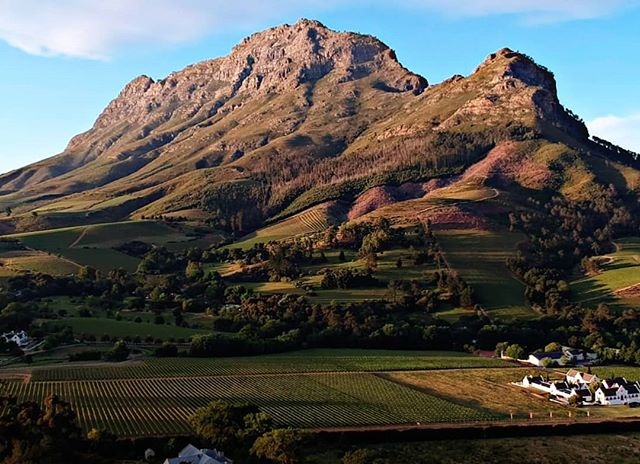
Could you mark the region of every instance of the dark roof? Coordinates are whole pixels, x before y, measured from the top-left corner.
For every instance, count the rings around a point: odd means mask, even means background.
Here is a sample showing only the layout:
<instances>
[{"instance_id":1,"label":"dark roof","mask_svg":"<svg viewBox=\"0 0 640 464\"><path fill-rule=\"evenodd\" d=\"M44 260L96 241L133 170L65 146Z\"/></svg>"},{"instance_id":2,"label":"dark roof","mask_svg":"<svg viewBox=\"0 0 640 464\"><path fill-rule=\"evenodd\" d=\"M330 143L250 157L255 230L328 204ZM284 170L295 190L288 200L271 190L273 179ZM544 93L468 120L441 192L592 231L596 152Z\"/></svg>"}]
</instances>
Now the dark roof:
<instances>
[{"instance_id":1,"label":"dark roof","mask_svg":"<svg viewBox=\"0 0 640 464\"><path fill-rule=\"evenodd\" d=\"M582 389L578 390L574 390L576 394L577 395L581 397L588 397L592 396L592 394L590 390L586 389Z\"/></svg>"},{"instance_id":2,"label":"dark roof","mask_svg":"<svg viewBox=\"0 0 640 464\"><path fill-rule=\"evenodd\" d=\"M561 351L555 351L551 352L534 352L532 355L538 359L543 359L547 358L556 360L561 358L565 354Z\"/></svg>"},{"instance_id":3,"label":"dark roof","mask_svg":"<svg viewBox=\"0 0 640 464\"><path fill-rule=\"evenodd\" d=\"M616 396L618 388L601 388L605 396L609 397Z\"/></svg>"},{"instance_id":4,"label":"dark roof","mask_svg":"<svg viewBox=\"0 0 640 464\"><path fill-rule=\"evenodd\" d=\"M625 384L627 385L623 385L629 394L635 394L640 393L640 390L636 385L632 384Z\"/></svg>"}]
</instances>

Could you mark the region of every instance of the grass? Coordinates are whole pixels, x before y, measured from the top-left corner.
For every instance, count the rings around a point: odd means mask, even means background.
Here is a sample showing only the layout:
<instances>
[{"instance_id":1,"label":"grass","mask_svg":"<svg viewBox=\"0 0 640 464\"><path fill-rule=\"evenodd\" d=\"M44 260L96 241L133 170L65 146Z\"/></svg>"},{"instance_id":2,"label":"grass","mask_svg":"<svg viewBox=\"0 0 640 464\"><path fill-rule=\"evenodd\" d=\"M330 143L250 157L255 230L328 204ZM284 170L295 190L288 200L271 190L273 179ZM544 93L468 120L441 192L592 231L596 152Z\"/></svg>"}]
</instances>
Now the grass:
<instances>
[{"instance_id":1,"label":"grass","mask_svg":"<svg viewBox=\"0 0 640 464\"><path fill-rule=\"evenodd\" d=\"M631 237L617 241L618 252L607 255L611 261L601 266L601 272L596 275L579 278L571 283L571 288L576 302L589 304L594 306L600 303L611 303L619 306L637 308L640 301L640 294L636 297L618 297L614 292L640 283L640 237Z\"/></svg>"},{"instance_id":2,"label":"grass","mask_svg":"<svg viewBox=\"0 0 640 464\"><path fill-rule=\"evenodd\" d=\"M475 230L449 230L438 232L438 240L444 251L447 260L451 267L474 288L477 300L490 312L503 317L531 317L532 313L526 306L524 295L524 285L515 278L507 267L505 262L507 258L515 254L516 245L525 238L520 234L504 232L494 232Z\"/></svg>"},{"instance_id":3,"label":"grass","mask_svg":"<svg viewBox=\"0 0 640 464\"><path fill-rule=\"evenodd\" d=\"M510 382L521 381L525 375L533 373L534 369L520 368L506 368L504 369L487 369L401 373L395 373L390 376L400 382L420 388L430 393L467 406L488 411L494 414L508 415L513 412L514 417L527 418L530 412L539 417L548 417L550 410L559 417L567 417L571 409L534 397L527 392L510 385Z\"/></svg>"},{"instance_id":4,"label":"grass","mask_svg":"<svg viewBox=\"0 0 640 464\"><path fill-rule=\"evenodd\" d=\"M4 237L13 240L17 240L27 247L61 257L80 266L91 266L104 272L119 268L132 272L136 270L139 263L139 259L125 254L113 248L130 241L136 240L158 245L174 244L183 242L189 243L190 239L184 234L160 222L152 221L129 221L127 222L110 223L64 228L10 235ZM37 270L39 264L34 260L29 270ZM57 274L66 273L58 270Z\"/></svg>"},{"instance_id":5,"label":"grass","mask_svg":"<svg viewBox=\"0 0 640 464\"><path fill-rule=\"evenodd\" d=\"M348 289L322 289L320 286L322 278L319 274L323 269L347 268L356 269L364 269L364 262L358 259L357 254L351 250L342 250L345 254L345 262L339 259L340 249L334 249L323 251L328 262L301 267L306 275L299 280L301 285L313 287L313 293L306 296L311 302L324 304L334 302L358 302L383 299L389 296L387 285L390 280L423 280L425 273L433 272L434 268L430 265L413 265L410 249L399 249L389 250L379 254L376 268L373 273L376 278L381 281L380 287ZM291 282L243 282L238 284L261 293L280 293L300 295L304 295L305 291ZM224 276L229 275L239 270L239 265L223 263L208 267L208 270L216 270ZM398 269L397 264L398 259L402 260L403 266Z\"/></svg>"},{"instance_id":6,"label":"grass","mask_svg":"<svg viewBox=\"0 0 640 464\"><path fill-rule=\"evenodd\" d=\"M0 261L4 268L17 274L25 272L35 272L53 275L67 275L72 274L78 271L78 265L65 259L42 252L30 250L8 252L0 254Z\"/></svg>"},{"instance_id":7,"label":"grass","mask_svg":"<svg viewBox=\"0 0 640 464\"><path fill-rule=\"evenodd\" d=\"M170 325L165 325L142 322L138 323L131 321L118 320L105 318L93 317L81 318L72 317L60 320L65 325L70 326L75 334L93 335L97 337L107 334L113 337L134 337L139 336L143 338L149 336L166 340L170 338L181 338L188 339L194 335L211 332L207 330L186 328Z\"/></svg>"}]
</instances>

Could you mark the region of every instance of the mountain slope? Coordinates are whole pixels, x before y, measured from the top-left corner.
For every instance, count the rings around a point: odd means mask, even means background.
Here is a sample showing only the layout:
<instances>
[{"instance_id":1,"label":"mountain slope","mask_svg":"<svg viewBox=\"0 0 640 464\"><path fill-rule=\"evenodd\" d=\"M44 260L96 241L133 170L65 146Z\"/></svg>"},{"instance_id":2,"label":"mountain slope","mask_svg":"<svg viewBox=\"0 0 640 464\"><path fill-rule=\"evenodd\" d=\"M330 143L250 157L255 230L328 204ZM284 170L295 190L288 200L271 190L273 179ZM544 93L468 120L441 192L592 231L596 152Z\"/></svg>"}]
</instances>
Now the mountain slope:
<instances>
[{"instance_id":1,"label":"mountain slope","mask_svg":"<svg viewBox=\"0 0 640 464\"><path fill-rule=\"evenodd\" d=\"M45 226L199 211L215 226L239 232L251 231L268 220L284 217L330 200L353 201L368 189L448 177L447 184L458 182L456 175L498 188L553 189L570 191L581 182L616 183L619 188L635 189L630 159L618 159L608 150L590 141L585 126L559 104L553 75L527 57L507 49L492 54L468 77L457 76L431 87L425 79L404 69L391 49L372 36L335 32L314 21L303 20L252 35L234 48L229 56L198 63L157 82L146 76L135 78L106 108L89 131L74 138L62 154L0 177L0 204L14 207L17 228ZM508 165L525 162L537 176L510 175Z\"/></svg>"}]
</instances>

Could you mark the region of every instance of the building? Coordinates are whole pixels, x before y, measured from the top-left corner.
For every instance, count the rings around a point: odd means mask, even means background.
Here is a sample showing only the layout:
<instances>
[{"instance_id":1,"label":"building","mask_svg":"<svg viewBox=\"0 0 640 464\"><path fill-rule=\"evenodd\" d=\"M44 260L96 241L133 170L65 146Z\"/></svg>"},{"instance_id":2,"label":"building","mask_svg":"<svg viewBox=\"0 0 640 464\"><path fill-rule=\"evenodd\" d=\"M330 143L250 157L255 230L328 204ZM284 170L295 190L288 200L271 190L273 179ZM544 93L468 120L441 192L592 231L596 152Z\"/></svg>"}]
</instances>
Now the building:
<instances>
[{"instance_id":1,"label":"building","mask_svg":"<svg viewBox=\"0 0 640 464\"><path fill-rule=\"evenodd\" d=\"M563 346L561 350L549 352L538 351L530 354L526 362L534 365L540 367L550 362L553 362L558 365L580 365L594 363L598 358L596 353L589 352L569 347Z\"/></svg>"},{"instance_id":2,"label":"building","mask_svg":"<svg viewBox=\"0 0 640 464\"><path fill-rule=\"evenodd\" d=\"M31 340L23 329L22 331L13 331L1 334L7 344L12 342L15 343L18 347L22 348L28 346Z\"/></svg>"},{"instance_id":3,"label":"building","mask_svg":"<svg viewBox=\"0 0 640 464\"><path fill-rule=\"evenodd\" d=\"M624 405L634 403L640 404L640 383L627 381L624 377L619 377L617 378L604 380L598 389L595 394L595 401L600 404L605 405Z\"/></svg>"},{"instance_id":4,"label":"building","mask_svg":"<svg viewBox=\"0 0 640 464\"><path fill-rule=\"evenodd\" d=\"M582 385L590 385L594 383L597 383L601 380L594 374L581 372L575 369L570 369L566 374L566 381L571 384Z\"/></svg>"},{"instance_id":5,"label":"building","mask_svg":"<svg viewBox=\"0 0 640 464\"><path fill-rule=\"evenodd\" d=\"M217 450L205 449L199 449L194 446L189 444L180 452L176 458L167 458L163 464L233 464L233 461L223 455L225 454Z\"/></svg>"},{"instance_id":6,"label":"building","mask_svg":"<svg viewBox=\"0 0 640 464\"><path fill-rule=\"evenodd\" d=\"M596 381L597 377L590 374L581 373L575 370L570 370L565 376L565 380L555 381L546 380L541 376L525 376L519 385L528 389L549 394L550 399L567 403L574 401L581 404L586 403L592 403L594 399L589 387L589 381Z\"/></svg>"}]
</instances>

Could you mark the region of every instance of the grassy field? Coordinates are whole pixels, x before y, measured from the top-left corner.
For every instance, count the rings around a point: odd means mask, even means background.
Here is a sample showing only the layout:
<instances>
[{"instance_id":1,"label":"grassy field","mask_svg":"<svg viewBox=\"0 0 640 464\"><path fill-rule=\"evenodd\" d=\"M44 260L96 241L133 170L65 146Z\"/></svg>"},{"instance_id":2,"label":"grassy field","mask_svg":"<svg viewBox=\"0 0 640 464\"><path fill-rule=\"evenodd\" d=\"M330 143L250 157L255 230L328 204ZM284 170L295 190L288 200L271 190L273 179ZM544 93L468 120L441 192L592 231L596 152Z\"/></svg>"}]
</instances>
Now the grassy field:
<instances>
[{"instance_id":1,"label":"grassy field","mask_svg":"<svg viewBox=\"0 0 640 464\"><path fill-rule=\"evenodd\" d=\"M510 382L521 381L525 375L534 373L533 369L519 368L508 368L504 369L490 369L400 373L389 374L398 381L415 386L440 397L447 398L490 413L507 415L513 413L515 417L526 418L531 411L538 417L548 417L551 410L558 417L566 417L571 409L534 397L529 393L511 385Z\"/></svg>"},{"instance_id":2,"label":"grassy field","mask_svg":"<svg viewBox=\"0 0 640 464\"><path fill-rule=\"evenodd\" d=\"M153 221L130 221L128 222L112 223L56 229L4 236L9 239L17 240L25 246L35 250L39 250L54 256L57 256L82 266L91 266L104 272L119 268L123 268L131 272L135 272L140 260L118 251L112 248L130 241L135 240L158 245L182 243L189 243L190 239L184 234L162 223ZM50 262L49 267L54 274L65 274L68 270L69 263L55 267ZM36 260L30 263L26 268L32 270L38 270L39 265ZM0 258L5 254L0 247Z\"/></svg>"},{"instance_id":3,"label":"grassy field","mask_svg":"<svg viewBox=\"0 0 640 464\"><path fill-rule=\"evenodd\" d=\"M73 317L60 320L61 323L72 328L75 334L93 335L97 337L107 334L113 337L132 337L139 336L144 339L149 336L166 340L170 338L176 339L181 338L188 339L193 336L198 334L211 332L206 330L185 328L171 325L163 325L144 322L137 323L130 321L118 321L114 319L110 319L97 317L78 318Z\"/></svg>"},{"instance_id":4,"label":"grassy field","mask_svg":"<svg viewBox=\"0 0 640 464\"><path fill-rule=\"evenodd\" d=\"M615 253L610 254L602 259L609 261L602 265L600 274L580 278L572 282L571 287L574 297L577 302L593 305L604 302L624 307L637 308L640 303L640 288L637 295L616 295L616 292L640 283L640 238L632 237L619 240L616 244L618 249Z\"/></svg>"},{"instance_id":5,"label":"grassy field","mask_svg":"<svg viewBox=\"0 0 640 464\"><path fill-rule=\"evenodd\" d=\"M444 250L446 258L452 268L458 272L474 289L478 300L491 314L508 318L517 317L525 317L533 315L525 304L523 284L516 280L505 264L507 258L515 254L516 245L525 238L521 235L515 233L461 230L438 231L438 240Z\"/></svg>"},{"instance_id":6,"label":"grassy field","mask_svg":"<svg viewBox=\"0 0 640 464\"><path fill-rule=\"evenodd\" d=\"M20 251L11 251L5 252L0 255L0 262L3 268L17 274L25 272L37 272L52 275L68 275L77 272L79 268L77 264L66 259L43 252L31 250L22 250Z\"/></svg>"},{"instance_id":7,"label":"grassy field","mask_svg":"<svg viewBox=\"0 0 640 464\"><path fill-rule=\"evenodd\" d=\"M134 436L187 433L189 429L186 420L195 409L214 399L249 402L258 405L271 415L278 425L308 428L321 427L355 426L499 419L500 416L404 385L377 373L381 369L453 368L503 365L500 361L474 357L460 353L434 352L406 352L351 350L313 350L287 354L245 358L205 359L165 359L125 363L120 366L99 363L91 366L31 368L33 375L29 382L5 381L5 392L21 399L39 400L52 392L70 400L78 413L79 422L85 430L95 427L106 428L123 436ZM4 370L5 378L9 379L11 371Z\"/></svg>"},{"instance_id":8,"label":"grassy field","mask_svg":"<svg viewBox=\"0 0 640 464\"><path fill-rule=\"evenodd\" d=\"M305 291L300 287L309 286L313 288L313 294L306 297L314 303L349 302L358 302L382 299L389 297L388 282L392 280L423 280L426 273L434 272L435 268L431 265L414 265L410 249L396 249L385 251L378 256L377 266L372 273L381 283L379 287L348 289L321 289L321 283L322 277L319 273L324 269L336 269L340 268L365 269L364 261L358 259L357 254L351 250L342 250L345 254L345 262L339 259L340 250L334 249L323 252L328 262L314 265L301 266L306 275L300 279L300 286L296 285L292 282L245 282L238 284L261 293L282 293L304 295ZM212 270L216 270L223 275L228 275L240 267L235 265L225 263L208 268ZM403 266L398 269L397 264L398 259L402 260Z\"/></svg>"}]
</instances>

